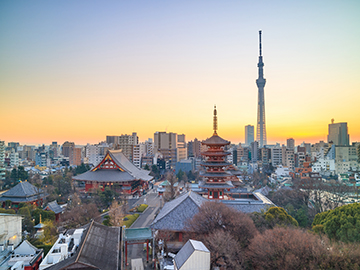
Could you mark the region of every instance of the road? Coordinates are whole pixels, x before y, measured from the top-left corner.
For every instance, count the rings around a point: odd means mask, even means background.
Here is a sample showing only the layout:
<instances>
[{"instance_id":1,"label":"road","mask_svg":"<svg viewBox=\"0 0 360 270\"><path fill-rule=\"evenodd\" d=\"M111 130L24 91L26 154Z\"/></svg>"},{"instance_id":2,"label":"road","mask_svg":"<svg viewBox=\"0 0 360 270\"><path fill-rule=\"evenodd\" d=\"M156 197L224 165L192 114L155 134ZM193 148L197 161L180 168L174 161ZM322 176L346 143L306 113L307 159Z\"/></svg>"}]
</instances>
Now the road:
<instances>
[{"instance_id":1,"label":"road","mask_svg":"<svg viewBox=\"0 0 360 270\"><path fill-rule=\"evenodd\" d=\"M150 190L150 192L143 196L138 199L133 205L134 206L142 204L148 204L148 208L141 214L138 219L134 222L130 228L142 228L149 227L156 215L160 208L161 204L161 200L155 190ZM152 266L151 259L150 259L149 263L146 263L146 252L141 244L131 245L128 248L128 262L130 263L131 259L142 258L146 269L154 269ZM131 265L129 264L125 269L131 269ZM149 254L151 258L152 258L152 254Z\"/></svg>"}]
</instances>

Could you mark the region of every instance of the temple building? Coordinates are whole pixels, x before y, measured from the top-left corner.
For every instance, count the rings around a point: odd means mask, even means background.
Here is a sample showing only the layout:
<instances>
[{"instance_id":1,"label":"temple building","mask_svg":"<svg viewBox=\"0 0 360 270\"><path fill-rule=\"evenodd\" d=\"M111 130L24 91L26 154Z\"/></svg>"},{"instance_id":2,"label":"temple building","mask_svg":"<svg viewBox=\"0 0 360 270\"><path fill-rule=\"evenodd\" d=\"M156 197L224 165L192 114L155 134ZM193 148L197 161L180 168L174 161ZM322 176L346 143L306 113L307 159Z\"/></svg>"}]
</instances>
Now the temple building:
<instances>
[{"instance_id":1,"label":"temple building","mask_svg":"<svg viewBox=\"0 0 360 270\"><path fill-rule=\"evenodd\" d=\"M82 174L73 177L73 181L83 181L85 184L85 191L87 192L91 190L100 188L103 191L105 187L109 187L115 191L130 195L133 195L142 191L148 188L148 183L153 177L149 175L150 171L143 170L138 168L127 159L121 150L109 150L105 156L99 164L90 170Z\"/></svg>"},{"instance_id":2,"label":"temple building","mask_svg":"<svg viewBox=\"0 0 360 270\"><path fill-rule=\"evenodd\" d=\"M205 172L201 175L204 180L199 183L199 187L207 191L203 196L209 199L225 199L225 191L230 191L234 186L230 180L232 175L226 170L231 164L226 161L226 156L230 154L224 150L225 146L230 144L230 142L219 137L217 133L217 111L215 105L214 110L214 122L213 126L214 130L213 136L209 138L202 142L202 145L206 146L207 150L200 154L204 157L201 166L205 167Z\"/></svg>"},{"instance_id":3,"label":"temple building","mask_svg":"<svg viewBox=\"0 0 360 270\"><path fill-rule=\"evenodd\" d=\"M0 207L1 207L5 208L7 205L7 201L11 202L9 206L12 208L18 209L20 203L35 204L33 205L41 206L43 203L43 201L47 195L41 190L43 189L38 188L26 181L22 182L21 182L14 187L4 193L0 196Z\"/></svg>"}]
</instances>

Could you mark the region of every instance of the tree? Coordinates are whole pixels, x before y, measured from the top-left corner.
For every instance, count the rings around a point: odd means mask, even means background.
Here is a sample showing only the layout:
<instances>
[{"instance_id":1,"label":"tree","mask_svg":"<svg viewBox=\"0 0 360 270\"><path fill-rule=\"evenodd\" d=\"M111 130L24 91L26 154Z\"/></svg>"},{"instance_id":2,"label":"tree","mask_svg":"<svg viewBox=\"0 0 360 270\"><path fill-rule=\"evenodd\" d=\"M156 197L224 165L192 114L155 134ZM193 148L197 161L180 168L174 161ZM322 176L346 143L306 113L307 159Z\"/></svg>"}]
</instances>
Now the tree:
<instances>
[{"instance_id":1,"label":"tree","mask_svg":"<svg viewBox=\"0 0 360 270\"><path fill-rule=\"evenodd\" d=\"M151 171L150 175L153 176L158 179L160 176L160 171L158 167L157 168L157 164L156 166L155 164L151 166Z\"/></svg>"},{"instance_id":2,"label":"tree","mask_svg":"<svg viewBox=\"0 0 360 270\"><path fill-rule=\"evenodd\" d=\"M202 241L209 244L209 249L213 257L212 258L213 266L224 264L230 269L238 269L244 264L244 252L252 239L258 232L252 220L247 214L238 211L220 202L215 202L209 201L202 204L197 214L190 220L186 226L186 228L189 233L188 237ZM233 250L228 257L220 252L219 247L223 247L225 244L224 250ZM232 238L234 241L223 241L222 236L226 239ZM237 264L236 268L234 268L234 264Z\"/></svg>"},{"instance_id":3,"label":"tree","mask_svg":"<svg viewBox=\"0 0 360 270\"><path fill-rule=\"evenodd\" d=\"M125 209L124 205L119 204L118 202L114 200L111 205L109 211L110 220L110 224L113 226L121 226L122 224L123 219L125 216Z\"/></svg>"},{"instance_id":4,"label":"tree","mask_svg":"<svg viewBox=\"0 0 360 270\"><path fill-rule=\"evenodd\" d=\"M313 224L313 229L318 231L322 231L330 238L338 241L349 242L360 242L360 203L355 203L336 208L337 209L329 210L325 212L320 213L316 215Z\"/></svg>"},{"instance_id":5,"label":"tree","mask_svg":"<svg viewBox=\"0 0 360 270\"><path fill-rule=\"evenodd\" d=\"M164 197L165 201L170 201L174 199L176 197L177 193L177 189L176 185L177 183L177 179L174 173L169 171L170 172L167 172L165 177L169 184L166 187L166 189L164 193Z\"/></svg>"},{"instance_id":6,"label":"tree","mask_svg":"<svg viewBox=\"0 0 360 270\"><path fill-rule=\"evenodd\" d=\"M321 239L315 235L306 232L299 229L289 228L277 227L271 230L267 230L262 234L258 234L252 239L247 252L247 256L250 269L317 269L327 252L326 246L323 245Z\"/></svg>"},{"instance_id":7,"label":"tree","mask_svg":"<svg viewBox=\"0 0 360 270\"><path fill-rule=\"evenodd\" d=\"M144 169L144 170L148 170L149 172L150 168L148 164L145 164Z\"/></svg>"},{"instance_id":8,"label":"tree","mask_svg":"<svg viewBox=\"0 0 360 270\"><path fill-rule=\"evenodd\" d=\"M183 180L183 179L186 174L180 169L176 175L177 178L179 182Z\"/></svg>"}]
</instances>

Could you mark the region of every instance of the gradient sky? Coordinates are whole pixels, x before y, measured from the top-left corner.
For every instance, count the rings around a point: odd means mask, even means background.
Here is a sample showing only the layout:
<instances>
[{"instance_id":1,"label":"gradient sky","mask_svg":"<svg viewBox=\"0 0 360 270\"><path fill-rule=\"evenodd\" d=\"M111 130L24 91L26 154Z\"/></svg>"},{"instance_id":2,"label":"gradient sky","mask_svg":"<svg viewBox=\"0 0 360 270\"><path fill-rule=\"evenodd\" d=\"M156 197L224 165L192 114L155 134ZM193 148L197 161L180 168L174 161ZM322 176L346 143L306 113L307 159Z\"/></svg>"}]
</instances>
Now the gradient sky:
<instances>
[{"instance_id":1,"label":"gradient sky","mask_svg":"<svg viewBox=\"0 0 360 270\"><path fill-rule=\"evenodd\" d=\"M138 133L141 141L153 136L156 131L184 133L187 140L204 139L212 135L212 106L217 105L220 136L235 143L244 141L244 125L256 125L257 95L258 30L263 30L264 75L267 80L265 88L265 103L268 143L284 143L287 138L294 137L296 144L326 140L328 125L333 117L336 122L348 122L350 141L360 141L360 15L360 1L316 1L312 0L296 1L159 1L155 0L121 1L75 1L71 0L53 1L23 1L1 0L0 5L0 140L32 144L72 141L78 144L95 143L104 140L106 135L116 135Z\"/></svg>"}]
</instances>

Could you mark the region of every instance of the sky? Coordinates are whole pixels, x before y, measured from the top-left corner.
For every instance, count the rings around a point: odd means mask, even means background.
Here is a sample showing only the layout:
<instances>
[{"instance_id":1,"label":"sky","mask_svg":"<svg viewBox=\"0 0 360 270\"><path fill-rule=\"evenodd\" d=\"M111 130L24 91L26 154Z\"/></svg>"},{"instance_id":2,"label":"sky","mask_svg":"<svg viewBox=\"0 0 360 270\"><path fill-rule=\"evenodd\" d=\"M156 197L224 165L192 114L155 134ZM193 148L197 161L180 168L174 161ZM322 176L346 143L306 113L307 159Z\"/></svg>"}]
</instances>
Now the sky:
<instances>
[{"instance_id":1,"label":"sky","mask_svg":"<svg viewBox=\"0 0 360 270\"><path fill-rule=\"evenodd\" d=\"M325 141L331 119L337 122L347 122L351 141L360 141L360 79L360 1L305 0L301 1L186 1L147 0L129 1L93 1L89 0L37 1L20 1L2 0L0 4L0 140L30 144L73 141L77 144L96 143L105 140L106 136L137 133L141 141L152 138L156 130L186 134L186 140L203 139L212 136L212 116L215 103L218 111L218 135L234 143L244 142L244 126L250 124L256 126L257 116L257 93L258 31L262 30L265 89L265 107L268 144L285 143L287 138L294 137L295 143Z\"/></svg>"}]
</instances>

